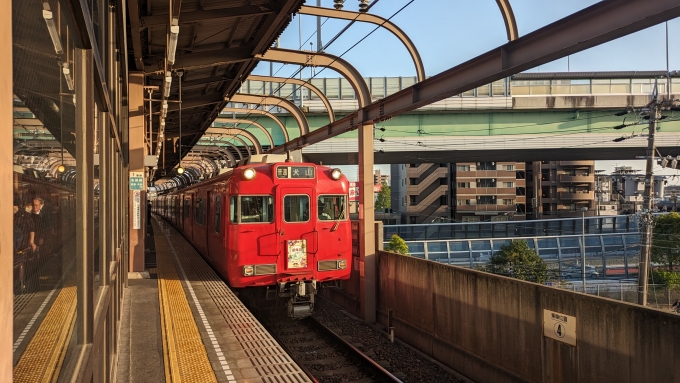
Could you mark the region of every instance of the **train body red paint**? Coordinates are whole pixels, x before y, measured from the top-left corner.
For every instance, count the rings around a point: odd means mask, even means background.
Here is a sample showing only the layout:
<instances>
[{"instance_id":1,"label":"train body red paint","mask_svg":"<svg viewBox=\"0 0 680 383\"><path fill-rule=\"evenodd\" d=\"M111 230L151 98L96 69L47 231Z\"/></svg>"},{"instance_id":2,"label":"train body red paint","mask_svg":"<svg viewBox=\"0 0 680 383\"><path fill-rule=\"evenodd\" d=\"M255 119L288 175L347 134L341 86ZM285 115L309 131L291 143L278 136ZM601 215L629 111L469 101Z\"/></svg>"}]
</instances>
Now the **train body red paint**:
<instances>
[{"instance_id":1,"label":"train body red paint","mask_svg":"<svg viewBox=\"0 0 680 383\"><path fill-rule=\"evenodd\" d=\"M313 310L314 296L323 283L349 279L352 256L351 224L347 217L349 183L339 170L310 163L279 162L264 164L254 164L238 167L214 178L174 193L157 197L153 202L154 211L169 220L195 247L232 288L262 287L266 296L286 299L290 316L306 316Z\"/></svg>"}]
</instances>

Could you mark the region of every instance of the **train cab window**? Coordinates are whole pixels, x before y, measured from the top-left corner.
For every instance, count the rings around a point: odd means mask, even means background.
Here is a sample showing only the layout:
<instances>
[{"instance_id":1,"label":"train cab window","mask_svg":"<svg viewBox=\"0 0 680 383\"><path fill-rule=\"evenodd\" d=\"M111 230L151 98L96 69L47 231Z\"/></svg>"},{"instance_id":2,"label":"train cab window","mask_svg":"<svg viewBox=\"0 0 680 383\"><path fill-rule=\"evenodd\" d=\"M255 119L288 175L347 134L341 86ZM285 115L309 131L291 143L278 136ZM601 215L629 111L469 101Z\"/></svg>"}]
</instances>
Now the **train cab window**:
<instances>
[{"instance_id":1,"label":"train cab window","mask_svg":"<svg viewBox=\"0 0 680 383\"><path fill-rule=\"evenodd\" d=\"M214 207L215 205L214 218L214 230L216 233L220 233L221 227L221 196L216 196L215 198L215 202Z\"/></svg>"},{"instance_id":2,"label":"train cab window","mask_svg":"<svg viewBox=\"0 0 680 383\"><path fill-rule=\"evenodd\" d=\"M273 198L270 196L240 196L240 216L239 222L244 223L266 223L273 222Z\"/></svg>"},{"instance_id":3,"label":"train cab window","mask_svg":"<svg viewBox=\"0 0 680 383\"><path fill-rule=\"evenodd\" d=\"M286 222L305 222L309 221L309 208L310 210L309 196L305 195L289 195L284 197L284 218Z\"/></svg>"},{"instance_id":4,"label":"train cab window","mask_svg":"<svg viewBox=\"0 0 680 383\"><path fill-rule=\"evenodd\" d=\"M345 206L345 196L341 195L323 195L318 197L318 220L323 221L332 221L345 219L346 215Z\"/></svg>"},{"instance_id":5,"label":"train cab window","mask_svg":"<svg viewBox=\"0 0 680 383\"><path fill-rule=\"evenodd\" d=\"M230 215L230 221L233 223L238 223L236 214L237 210L237 197L235 196L231 196L230 199L230 209L229 207Z\"/></svg>"}]
</instances>

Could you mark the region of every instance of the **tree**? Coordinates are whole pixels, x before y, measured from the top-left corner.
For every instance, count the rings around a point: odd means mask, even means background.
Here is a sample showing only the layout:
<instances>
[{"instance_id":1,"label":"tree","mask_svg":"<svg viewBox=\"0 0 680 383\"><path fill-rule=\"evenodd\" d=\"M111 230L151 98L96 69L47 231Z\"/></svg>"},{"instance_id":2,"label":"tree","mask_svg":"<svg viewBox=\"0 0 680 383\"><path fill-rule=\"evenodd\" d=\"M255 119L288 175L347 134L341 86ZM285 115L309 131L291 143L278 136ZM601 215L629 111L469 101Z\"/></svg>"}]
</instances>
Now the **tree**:
<instances>
[{"instance_id":1,"label":"tree","mask_svg":"<svg viewBox=\"0 0 680 383\"><path fill-rule=\"evenodd\" d=\"M680 264L680 214L677 212L671 212L671 213L658 216L655 219L652 242L652 251L651 258L652 262L660 263L667 265L669 271L673 271L673 266Z\"/></svg>"},{"instance_id":2,"label":"tree","mask_svg":"<svg viewBox=\"0 0 680 383\"><path fill-rule=\"evenodd\" d=\"M404 255L408 255L408 250L409 252L408 246L402 238L395 234L393 234L388 245L386 246L385 250L388 251L393 252Z\"/></svg>"},{"instance_id":3,"label":"tree","mask_svg":"<svg viewBox=\"0 0 680 383\"><path fill-rule=\"evenodd\" d=\"M518 279L539 283L543 283L547 281L547 265L538 255L534 250L529 247L526 241L514 241L506 245L502 246L500 250L493 254L487 266L483 268L485 271L497 274L504 275Z\"/></svg>"},{"instance_id":4,"label":"tree","mask_svg":"<svg viewBox=\"0 0 680 383\"><path fill-rule=\"evenodd\" d=\"M391 206L391 189L387 183L388 182L382 181L381 189L376 198L375 207L376 210L380 210L392 207Z\"/></svg>"}]
</instances>

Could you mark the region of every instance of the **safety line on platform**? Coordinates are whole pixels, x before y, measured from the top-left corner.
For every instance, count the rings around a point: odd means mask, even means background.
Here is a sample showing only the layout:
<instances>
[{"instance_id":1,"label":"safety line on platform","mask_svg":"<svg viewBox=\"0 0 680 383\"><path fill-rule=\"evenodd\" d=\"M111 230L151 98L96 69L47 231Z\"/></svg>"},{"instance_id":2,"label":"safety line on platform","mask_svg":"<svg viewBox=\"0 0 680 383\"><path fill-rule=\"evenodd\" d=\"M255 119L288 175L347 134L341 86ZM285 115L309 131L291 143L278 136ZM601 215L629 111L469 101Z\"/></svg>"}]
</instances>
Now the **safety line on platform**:
<instances>
[{"instance_id":1,"label":"safety line on platform","mask_svg":"<svg viewBox=\"0 0 680 383\"><path fill-rule=\"evenodd\" d=\"M186 285L199 315L209 337L213 348L218 358L223 371L229 382L235 382L236 380L216 338L199 301L195 294L194 290L189 281L178 257L167 231L163 228L162 230L173 254L177 262L177 265L182 275L182 280L186 282Z\"/></svg>"},{"instance_id":2,"label":"safety line on platform","mask_svg":"<svg viewBox=\"0 0 680 383\"><path fill-rule=\"evenodd\" d=\"M75 323L76 299L77 287L72 285L62 288L47 314L13 370L14 382L54 382L59 375L68 342Z\"/></svg>"},{"instance_id":3,"label":"safety line on platform","mask_svg":"<svg viewBox=\"0 0 680 383\"><path fill-rule=\"evenodd\" d=\"M172 258L168 255L171 245L167 236L155 236L158 261L157 265L162 327L163 335L164 361L166 361L166 382L195 382L199 383L218 382L209 359L194 317ZM155 234L161 232L160 225L154 219L153 224Z\"/></svg>"}]
</instances>

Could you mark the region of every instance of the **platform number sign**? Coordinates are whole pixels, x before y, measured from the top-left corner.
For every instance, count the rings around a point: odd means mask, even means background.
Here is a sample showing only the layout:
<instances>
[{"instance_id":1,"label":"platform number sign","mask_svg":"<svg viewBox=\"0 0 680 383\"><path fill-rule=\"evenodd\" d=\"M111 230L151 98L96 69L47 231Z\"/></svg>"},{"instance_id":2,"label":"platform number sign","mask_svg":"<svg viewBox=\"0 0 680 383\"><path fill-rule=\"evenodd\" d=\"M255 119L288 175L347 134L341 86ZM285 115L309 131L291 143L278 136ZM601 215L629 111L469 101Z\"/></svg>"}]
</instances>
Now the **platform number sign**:
<instances>
[{"instance_id":1,"label":"platform number sign","mask_svg":"<svg viewBox=\"0 0 680 383\"><path fill-rule=\"evenodd\" d=\"M548 310L543 310L543 328L544 336L550 338L575 346L576 346L576 317Z\"/></svg>"}]
</instances>

